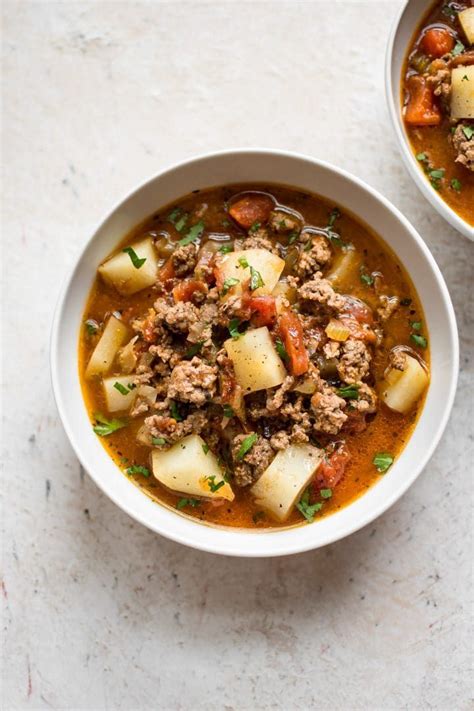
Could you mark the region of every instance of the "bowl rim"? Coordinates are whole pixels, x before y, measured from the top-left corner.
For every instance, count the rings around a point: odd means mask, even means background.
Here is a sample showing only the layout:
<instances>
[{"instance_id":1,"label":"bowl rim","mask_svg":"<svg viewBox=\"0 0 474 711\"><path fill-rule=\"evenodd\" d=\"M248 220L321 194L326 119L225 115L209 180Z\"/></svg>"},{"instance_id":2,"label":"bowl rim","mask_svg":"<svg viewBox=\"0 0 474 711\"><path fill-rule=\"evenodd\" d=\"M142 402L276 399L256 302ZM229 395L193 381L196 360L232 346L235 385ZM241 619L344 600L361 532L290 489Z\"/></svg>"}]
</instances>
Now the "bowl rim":
<instances>
[{"instance_id":1,"label":"bowl rim","mask_svg":"<svg viewBox=\"0 0 474 711\"><path fill-rule=\"evenodd\" d=\"M459 232L469 239L474 241L474 226L470 225L453 210L429 184L422 172L410 145L402 119L400 100L395 101L395 97L399 97L399 88L401 84L401 74L398 79L398 84L395 88L392 75L394 67L394 48L397 36L407 9L411 4L415 4L419 0L406 0L398 11L392 24L387 43L385 58L385 93L391 124L396 136L399 151L403 161L412 179L424 196L444 219ZM426 5L422 9L420 20L428 6L435 0L426 0ZM415 31L416 27L412 27L412 35Z\"/></svg>"},{"instance_id":2,"label":"bowl rim","mask_svg":"<svg viewBox=\"0 0 474 711\"><path fill-rule=\"evenodd\" d=\"M325 161L297 152L266 148L250 148L244 147L209 152L179 161L160 170L117 201L98 223L91 235L79 249L61 287L53 317L50 340L50 369L54 398L62 424L76 457L101 491L121 509L139 523L173 541L206 552L230 556L259 558L282 556L304 552L319 548L344 538L366 526L390 508L409 488L424 469L437 447L447 425L456 393L459 368L459 346L457 324L454 310L448 290L440 270L424 241L405 216L390 201L360 178ZM273 156L304 161L335 174L366 192L395 217L414 242L429 265L439 288L446 311L448 326L447 342L452 359L451 369L445 373L449 380L448 396L434 432L418 463L380 504L344 527L344 531L335 530L315 541L309 536L300 536L296 542L280 540L280 546L272 545L280 529L258 532L258 536L244 529L222 528L212 528L223 535L213 537L209 543L194 540L186 535L166 528L163 524L143 520L130 502L122 500L115 491L108 490L101 478L87 462L86 449L77 438L67 413L64 394L60 384L59 342L62 319L69 290L85 254L109 218L127 201L131 199L156 180L165 178L171 172L205 160L237 155L249 158L256 156ZM341 510L347 510L360 499L356 499ZM240 546L229 540L241 538ZM259 545L254 545L257 538L266 543ZM298 530L309 530L301 525ZM283 529L282 533L296 529ZM248 536L253 536L250 546Z\"/></svg>"}]
</instances>

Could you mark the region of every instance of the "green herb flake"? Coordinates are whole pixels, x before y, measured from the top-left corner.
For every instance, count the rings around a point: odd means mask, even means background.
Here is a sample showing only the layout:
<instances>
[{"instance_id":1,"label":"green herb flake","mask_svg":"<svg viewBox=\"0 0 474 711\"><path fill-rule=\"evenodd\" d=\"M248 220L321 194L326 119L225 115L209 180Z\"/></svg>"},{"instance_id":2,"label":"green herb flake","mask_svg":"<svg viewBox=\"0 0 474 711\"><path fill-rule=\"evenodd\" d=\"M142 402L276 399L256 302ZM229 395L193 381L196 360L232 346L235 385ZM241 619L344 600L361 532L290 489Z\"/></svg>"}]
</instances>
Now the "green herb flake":
<instances>
[{"instance_id":1,"label":"green herb flake","mask_svg":"<svg viewBox=\"0 0 474 711\"><path fill-rule=\"evenodd\" d=\"M230 405L226 404L223 407L223 413L226 418L230 418L234 417L234 413L233 409Z\"/></svg>"},{"instance_id":2,"label":"green herb flake","mask_svg":"<svg viewBox=\"0 0 474 711\"><path fill-rule=\"evenodd\" d=\"M117 381L116 380L113 387L121 394L125 396L126 395L130 392L128 388L124 386L120 383Z\"/></svg>"},{"instance_id":3,"label":"green herb flake","mask_svg":"<svg viewBox=\"0 0 474 711\"><path fill-rule=\"evenodd\" d=\"M182 213L183 212L181 208L175 207L172 211L169 215L168 214L167 220L173 224L178 220Z\"/></svg>"},{"instance_id":4,"label":"green herb flake","mask_svg":"<svg viewBox=\"0 0 474 711\"><path fill-rule=\"evenodd\" d=\"M384 473L390 468L393 463L394 459L392 455L388 453L384 452L379 452L374 455L373 462L378 472Z\"/></svg>"},{"instance_id":5,"label":"green herb flake","mask_svg":"<svg viewBox=\"0 0 474 711\"><path fill-rule=\"evenodd\" d=\"M128 423L125 421L113 418L114 419L109 420L99 413L95 413L94 416L96 423L93 427L93 431L100 436L107 436L126 426Z\"/></svg>"},{"instance_id":6,"label":"green herb flake","mask_svg":"<svg viewBox=\"0 0 474 711\"><path fill-rule=\"evenodd\" d=\"M250 266L250 271L251 275L250 280L250 291L254 291L259 288L264 286L264 282L262 277L259 271L257 271L254 267Z\"/></svg>"},{"instance_id":7,"label":"green herb flake","mask_svg":"<svg viewBox=\"0 0 474 711\"><path fill-rule=\"evenodd\" d=\"M219 489L225 485L225 481L223 480L220 481L216 483L215 480L215 475L213 475L206 477L206 478L210 491L213 493L217 492Z\"/></svg>"},{"instance_id":8,"label":"green herb flake","mask_svg":"<svg viewBox=\"0 0 474 711\"><path fill-rule=\"evenodd\" d=\"M175 401L171 401L170 406L170 411L171 417L177 421L178 422L183 420L183 418L180 413L176 402Z\"/></svg>"},{"instance_id":9,"label":"green herb flake","mask_svg":"<svg viewBox=\"0 0 474 711\"><path fill-rule=\"evenodd\" d=\"M245 456L252 448L258 439L258 435L256 433L252 433L252 434L244 438L238 451L236 457L237 460L242 460Z\"/></svg>"},{"instance_id":10,"label":"green herb flake","mask_svg":"<svg viewBox=\"0 0 474 711\"><path fill-rule=\"evenodd\" d=\"M238 340L242 335L243 334L239 331L239 327L241 324L240 320L237 318L235 318L230 320L228 328L229 332L231 336L234 340Z\"/></svg>"},{"instance_id":11,"label":"green herb flake","mask_svg":"<svg viewBox=\"0 0 474 711\"><path fill-rule=\"evenodd\" d=\"M188 213L184 213L174 224L175 228L178 232L182 233L188 221L189 217Z\"/></svg>"},{"instance_id":12,"label":"green herb flake","mask_svg":"<svg viewBox=\"0 0 474 711\"><path fill-rule=\"evenodd\" d=\"M161 437L152 437L152 444L158 446L162 446L166 444L166 439Z\"/></svg>"},{"instance_id":13,"label":"green herb flake","mask_svg":"<svg viewBox=\"0 0 474 711\"><path fill-rule=\"evenodd\" d=\"M355 383L338 388L337 393L339 396L347 400L359 400L359 389L360 385Z\"/></svg>"},{"instance_id":14,"label":"green herb flake","mask_svg":"<svg viewBox=\"0 0 474 711\"><path fill-rule=\"evenodd\" d=\"M181 246L185 246L196 241L196 240L200 238L205 228L204 222L200 221L192 226L184 237L177 242Z\"/></svg>"},{"instance_id":15,"label":"green herb flake","mask_svg":"<svg viewBox=\"0 0 474 711\"><path fill-rule=\"evenodd\" d=\"M99 325L95 320L91 319L87 319L84 323L88 335L94 335L98 332L99 328Z\"/></svg>"},{"instance_id":16,"label":"green herb flake","mask_svg":"<svg viewBox=\"0 0 474 711\"><path fill-rule=\"evenodd\" d=\"M183 357L185 359L191 359L201 351L204 344L204 341L198 341L198 342L192 345L186 352Z\"/></svg>"},{"instance_id":17,"label":"green herb flake","mask_svg":"<svg viewBox=\"0 0 474 711\"><path fill-rule=\"evenodd\" d=\"M424 162L428 160L428 158L427 154L422 152L423 153L419 153L416 155L416 159L420 162Z\"/></svg>"},{"instance_id":18,"label":"green herb flake","mask_svg":"<svg viewBox=\"0 0 474 711\"><path fill-rule=\"evenodd\" d=\"M363 264L360 268L360 278L361 282L368 286L370 286L374 284L374 279L371 274L366 273L366 268Z\"/></svg>"},{"instance_id":19,"label":"green herb flake","mask_svg":"<svg viewBox=\"0 0 474 711\"><path fill-rule=\"evenodd\" d=\"M240 283L238 278L231 277L226 279L225 279L221 293L222 296L226 295L229 291L229 290L235 286Z\"/></svg>"},{"instance_id":20,"label":"green herb flake","mask_svg":"<svg viewBox=\"0 0 474 711\"><path fill-rule=\"evenodd\" d=\"M289 357L285 347L281 339L277 338L275 341L275 347L277 351L277 352L282 360L287 361L289 360Z\"/></svg>"},{"instance_id":21,"label":"green herb flake","mask_svg":"<svg viewBox=\"0 0 474 711\"><path fill-rule=\"evenodd\" d=\"M202 502L198 499L182 498L177 501L176 508L179 510L181 510L187 506L196 507Z\"/></svg>"},{"instance_id":22,"label":"green herb flake","mask_svg":"<svg viewBox=\"0 0 474 711\"><path fill-rule=\"evenodd\" d=\"M452 56L455 57L459 55L465 50L465 46L462 42L458 40L455 45L451 53Z\"/></svg>"},{"instance_id":23,"label":"green herb flake","mask_svg":"<svg viewBox=\"0 0 474 711\"><path fill-rule=\"evenodd\" d=\"M333 209L329 215L327 228L332 228L334 225L336 220L341 217L341 213L337 207Z\"/></svg>"},{"instance_id":24,"label":"green herb flake","mask_svg":"<svg viewBox=\"0 0 474 711\"><path fill-rule=\"evenodd\" d=\"M474 135L474 125L467 125L469 126L464 126L463 125L462 130L467 139L470 140Z\"/></svg>"},{"instance_id":25,"label":"green herb flake","mask_svg":"<svg viewBox=\"0 0 474 711\"><path fill-rule=\"evenodd\" d=\"M309 503L310 496L309 489L306 489L300 500L296 505L297 508L304 517L308 523L312 523L314 520L314 514L322 509L323 503L321 502L317 502L313 504Z\"/></svg>"},{"instance_id":26,"label":"green herb flake","mask_svg":"<svg viewBox=\"0 0 474 711\"><path fill-rule=\"evenodd\" d=\"M123 252L128 254L131 260L133 265L136 269L140 269L146 261L146 258L139 258L138 256L132 247L127 247L122 250Z\"/></svg>"},{"instance_id":27,"label":"green herb flake","mask_svg":"<svg viewBox=\"0 0 474 711\"><path fill-rule=\"evenodd\" d=\"M324 499L328 499L332 497L332 490L329 488L325 488L327 489L321 489L320 492L320 496Z\"/></svg>"},{"instance_id":28,"label":"green herb flake","mask_svg":"<svg viewBox=\"0 0 474 711\"><path fill-rule=\"evenodd\" d=\"M413 342L418 346L424 349L427 347L427 340L424 336L416 334L411 334L410 337Z\"/></svg>"},{"instance_id":29,"label":"green herb flake","mask_svg":"<svg viewBox=\"0 0 474 711\"><path fill-rule=\"evenodd\" d=\"M453 178L450 182L450 185L452 189L459 193L461 192L462 184L457 178Z\"/></svg>"},{"instance_id":30,"label":"green herb flake","mask_svg":"<svg viewBox=\"0 0 474 711\"><path fill-rule=\"evenodd\" d=\"M225 227L229 227L231 225L230 221L226 218L224 218L221 223L222 226Z\"/></svg>"},{"instance_id":31,"label":"green herb flake","mask_svg":"<svg viewBox=\"0 0 474 711\"><path fill-rule=\"evenodd\" d=\"M133 465L129 467L128 467L126 471L126 473L130 476L139 474L143 476L148 477L150 476L150 471L146 467L139 465Z\"/></svg>"},{"instance_id":32,"label":"green herb flake","mask_svg":"<svg viewBox=\"0 0 474 711\"><path fill-rule=\"evenodd\" d=\"M241 267L246 268L250 267L249 266L247 259L244 257L240 257L238 260L239 263Z\"/></svg>"},{"instance_id":33,"label":"green herb flake","mask_svg":"<svg viewBox=\"0 0 474 711\"><path fill-rule=\"evenodd\" d=\"M250 227L248 231L250 235L256 232L261 227L261 223L257 221L255 221Z\"/></svg>"},{"instance_id":34,"label":"green herb flake","mask_svg":"<svg viewBox=\"0 0 474 711\"><path fill-rule=\"evenodd\" d=\"M422 327L422 321L418 322L412 321L414 322L410 322L411 328L416 331L421 331Z\"/></svg>"},{"instance_id":35,"label":"green herb flake","mask_svg":"<svg viewBox=\"0 0 474 711\"><path fill-rule=\"evenodd\" d=\"M461 81L469 81L469 79L467 75L465 75L463 76Z\"/></svg>"},{"instance_id":36,"label":"green herb flake","mask_svg":"<svg viewBox=\"0 0 474 711\"><path fill-rule=\"evenodd\" d=\"M455 18L457 13L456 12L450 5L447 4L442 7L441 12L447 17L451 19Z\"/></svg>"},{"instance_id":37,"label":"green herb flake","mask_svg":"<svg viewBox=\"0 0 474 711\"><path fill-rule=\"evenodd\" d=\"M202 448L205 455L207 455L210 450L209 446L206 443L202 445Z\"/></svg>"},{"instance_id":38,"label":"green herb flake","mask_svg":"<svg viewBox=\"0 0 474 711\"><path fill-rule=\"evenodd\" d=\"M218 251L223 254L225 254L230 253L234 251L233 246L234 245L228 244L223 244L219 249Z\"/></svg>"},{"instance_id":39,"label":"green herb flake","mask_svg":"<svg viewBox=\"0 0 474 711\"><path fill-rule=\"evenodd\" d=\"M298 239L299 234L298 232L294 230L295 231L290 232L288 236L288 244L291 245Z\"/></svg>"}]
</instances>

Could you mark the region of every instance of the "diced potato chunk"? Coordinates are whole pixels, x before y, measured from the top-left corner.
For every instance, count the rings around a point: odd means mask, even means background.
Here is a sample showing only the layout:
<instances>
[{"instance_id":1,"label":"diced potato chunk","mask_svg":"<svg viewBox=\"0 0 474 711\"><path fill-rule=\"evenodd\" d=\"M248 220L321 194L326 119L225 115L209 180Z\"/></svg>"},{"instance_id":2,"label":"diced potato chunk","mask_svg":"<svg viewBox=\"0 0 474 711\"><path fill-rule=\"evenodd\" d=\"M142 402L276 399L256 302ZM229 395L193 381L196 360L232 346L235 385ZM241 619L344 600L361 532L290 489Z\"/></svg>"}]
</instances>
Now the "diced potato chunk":
<instances>
[{"instance_id":1,"label":"diced potato chunk","mask_svg":"<svg viewBox=\"0 0 474 711\"><path fill-rule=\"evenodd\" d=\"M134 388L131 376L115 376L104 379L103 384L104 391L108 412L114 412L128 410L131 406L136 396L136 389Z\"/></svg>"},{"instance_id":2,"label":"diced potato chunk","mask_svg":"<svg viewBox=\"0 0 474 711\"><path fill-rule=\"evenodd\" d=\"M289 445L286 450L280 451L269 466L251 489L257 504L272 514L280 521L286 520L323 459L324 451L308 444Z\"/></svg>"},{"instance_id":3,"label":"diced potato chunk","mask_svg":"<svg viewBox=\"0 0 474 711\"><path fill-rule=\"evenodd\" d=\"M353 281L354 275L358 274L362 261L361 256L357 250L353 249L347 249L340 252L335 258L331 269L325 276L333 285L339 288L344 285Z\"/></svg>"},{"instance_id":4,"label":"diced potato chunk","mask_svg":"<svg viewBox=\"0 0 474 711\"><path fill-rule=\"evenodd\" d=\"M195 496L212 499L225 499L230 501L234 500L234 494L229 484L224 480L223 473L214 454L210 451L205 452L205 442L199 435L189 435L172 446L169 450L163 451L154 449L152 453L152 471L157 480L171 490L182 493L188 496Z\"/></svg>"},{"instance_id":5,"label":"diced potato chunk","mask_svg":"<svg viewBox=\"0 0 474 711\"><path fill-rule=\"evenodd\" d=\"M474 7L465 9L458 14L458 18L464 32L467 40L470 45L474 45Z\"/></svg>"},{"instance_id":6,"label":"diced potato chunk","mask_svg":"<svg viewBox=\"0 0 474 711\"><path fill-rule=\"evenodd\" d=\"M112 315L109 319L99 341L96 346L90 358L86 371L86 377L89 378L93 376L107 373L111 367L117 352L124 342L129 334L127 326L121 321Z\"/></svg>"},{"instance_id":7,"label":"diced potato chunk","mask_svg":"<svg viewBox=\"0 0 474 711\"><path fill-rule=\"evenodd\" d=\"M401 371L391 368L386 375L385 379L381 385L381 399L391 409L401 413L406 413L412 408L428 386L429 381L429 377L427 373L416 358L406 355L406 361L405 370Z\"/></svg>"},{"instance_id":8,"label":"diced potato chunk","mask_svg":"<svg viewBox=\"0 0 474 711\"><path fill-rule=\"evenodd\" d=\"M287 374L284 366L276 351L267 326L247 331L238 339L228 339L224 344L228 355L233 363L237 382L246 394L263 389L270 388L280 385L284 380Z\"/></svg>"},{"instance_id":9,"label":"diced potato chunk","mask_svg":"<svg viewBox=\"0 0 474 711\"><path fill-rule=\"evenodd\" d=\"M135 353L134 349L134 345L138 339L138 336L134 336L123 348L121 348L118 354L118 361L122 372L127 374L133 372L136 367L138 359Z\"/></svg>"},{"instance_id":10,"label":"diced potato chunk","mask_svg":"<svg viewBox=\"0 0 474 711\"><path fill-rule=\"evenodd\" d=\"M452 72L451 115L452 119L474 119L474 65L469 66L463 66L455 67Z\"/></svg>"},{"instance_id":11,"label":"diced potato chunk","mask_svg":"<svg viewBox=\"0 0 474 711\"><path fill-rule=\"evenodd\" d=\"M129 295L139 291L152 285L157 280L157 268L158 262L153 242L151 238L147 238L132 245L131 246L138 258L147 260L138 268L135 266L129 253L121 251L106 261L106 262L97 269L106 283L115 287L120 294L125 295Z\"/></svg>"},{"instance_id":12,"label":"diced potato chunk","mask_svg":"<svg viewBox=\"0 0 474 711\"><path fill-rule=\"evenodd\" d=\"M267 294L271 294L285 266L285 262L279 257L264 249L249 249L234 252L227 254L221 261L218 269L219 273L218 284L221 290L227 279L233 280L237 279L239 283L231 287L228 292L228 296L242 293L242 283L249 280L251 276L250 266L259 273L263 282L263 286L256 289L252 292L255 296ZM241 266L247 262L248 267Z\"/></svg>"}]
</instances>

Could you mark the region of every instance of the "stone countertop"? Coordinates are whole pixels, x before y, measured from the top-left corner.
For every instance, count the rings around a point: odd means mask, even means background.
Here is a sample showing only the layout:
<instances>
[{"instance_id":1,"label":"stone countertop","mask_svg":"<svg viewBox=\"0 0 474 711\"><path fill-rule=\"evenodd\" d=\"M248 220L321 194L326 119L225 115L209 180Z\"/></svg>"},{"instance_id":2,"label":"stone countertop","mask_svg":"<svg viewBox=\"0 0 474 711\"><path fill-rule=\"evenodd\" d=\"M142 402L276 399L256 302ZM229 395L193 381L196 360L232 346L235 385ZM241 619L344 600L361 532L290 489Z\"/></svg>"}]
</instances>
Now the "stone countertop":
<instances>
[{"instance_id":1,"label":"stone countertop","mask_svg":"<svg viewBox=\"0 0 474 711\"><path fill-rule=\"evenodd\" d=\"M385 42L400 0L372 1L174 2L7 0L3 5L3 176L4 378L3 409L4 461L3 546L4 708L9 711L24 709L211 711L338 709L469 709L469 663L468 592L470 585L472 462L472 368L469 358L472 319L473 245L450 228L421 197L401 163L385 107L383 77ZM422 234L442 269L454 301L462 343L460 384L451 421L432 461L407 494L380 519L347 539L311 553L271 560L238 560L191 551L156 535L137 524L105 498L79 466L59 422L50 387L48 356L50 323L60 284L98 219L131 188L165 166L198 153L240 145L294 149L332 162L360 176L394 202Z\"/></svg>"}]
</instances>

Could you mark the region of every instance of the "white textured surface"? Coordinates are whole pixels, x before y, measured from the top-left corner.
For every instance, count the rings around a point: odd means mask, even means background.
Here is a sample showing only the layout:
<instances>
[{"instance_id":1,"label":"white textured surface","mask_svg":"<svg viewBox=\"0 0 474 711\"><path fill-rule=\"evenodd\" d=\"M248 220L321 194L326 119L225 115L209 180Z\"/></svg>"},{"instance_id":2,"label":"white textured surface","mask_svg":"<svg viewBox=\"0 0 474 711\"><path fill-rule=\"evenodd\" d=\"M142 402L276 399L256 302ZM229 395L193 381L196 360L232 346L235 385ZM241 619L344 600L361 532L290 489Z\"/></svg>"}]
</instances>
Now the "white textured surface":
<instances>
[{"instance_id":1,"label":"white textured surface","mask_svg":"<svg viewBox=\"0 0 474 711\"><path fill-rule=\"evenodd\" d=\"M3 563L4 642L3 709L26 709L253 710L262 709L470 709L468 597L472 546L470 513L473 413L467 386L472 384L468 331L472 324L473 246L447 226L418 194L400 162L385 109L382 71L385 38L399 2L206 2L3 2L4 304L4 433L5 460ZM335 545L290 559L240 560L215 557L183 548L145 530L112 505L84 475L65 438L52 400L48 371L48 341L50 322L59 284L97 220L133 185L170 163L196 153L237 145L290 148L332 161L366 179L400 207L423 235L443 270L454 301L463 342L460 387L451 422L433 461L405 497L374 525Z\"/></svg>"}]
</instances>

